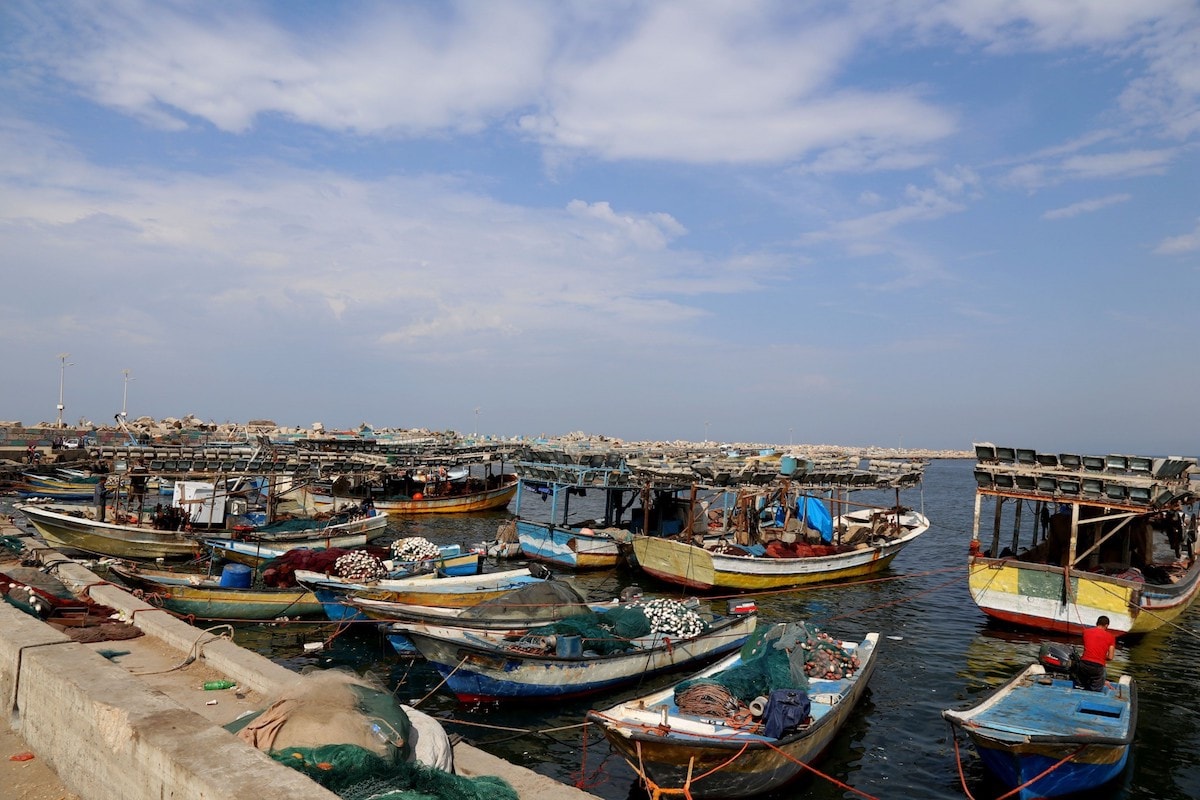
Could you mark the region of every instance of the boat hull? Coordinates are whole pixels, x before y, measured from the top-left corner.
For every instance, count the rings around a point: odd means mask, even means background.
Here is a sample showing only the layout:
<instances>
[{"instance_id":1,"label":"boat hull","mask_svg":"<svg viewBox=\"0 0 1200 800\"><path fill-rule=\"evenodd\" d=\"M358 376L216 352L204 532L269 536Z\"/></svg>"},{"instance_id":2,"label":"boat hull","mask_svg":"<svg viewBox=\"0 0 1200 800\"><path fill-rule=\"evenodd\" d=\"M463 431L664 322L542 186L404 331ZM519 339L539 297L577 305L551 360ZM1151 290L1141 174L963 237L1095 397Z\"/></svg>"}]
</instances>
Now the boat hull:
<instances>
[{"instance_id":1,"label":"boat hull","mask_svg":"<svg viewBox=\"0 0 1200 800\"><path fill-rule=\"evenodd\" d=\"M972 598L988 617L1007 624L1077 635L1102 615L1110 617L1110 630L1117 634L1144 634L1170 623L1190 606L1200 591L1200 559L1173 584L1161 586L1075 570L1071 572L1070 592L1065 591L1063 568L1050 565L974 556L970 559L968 584Z\"/></svg>"},{"instance_id":2,"label":"boat hull","mask_svg":"<svg viewBox=\"0 0 1200 800\"><path fill-rule=\"evenodd\" d=\"M1120 775L1126 767L1129 755L1129 746L1089 747L1076 755L1079 746L1075 744L1045 745L1029 745L1017 748L1000 746L980 736L972 736L976 749L986 767L1007 786L1016 787L1032 780L1068 757L1072 759L1017 794L1023 800L1070 794L1102 786Z\"/></svg>"},{"instance_id":3,"label":"boat hull","mask_svg":"<svg viewBox=\"0 0 1200 800\"><path fill-rule=\"evenodd\" d=\"M600 533L584 533L580 530L556 526L546 523L517 520L516 524L519 544L523 555L527 558L552 564L572 570L589 570L613 568L621 561L621 553L618 542L610 536Z\"/></svg>"},{"instance_id":4,"label":"boat hull","mask_svg":"<svg viewBox=\"0 0 1200 800\"><path fill-rule=\"evenodd\" d=\"M630 714L644 718L640 723L616 711L631 708L627 703L610 712L589 712L588 720L600 724L611 745L632 764L638 765L657 787L679 790L686 786L691 798L744 798L771 791L796 779L805 769L805 765L816 761L844 726L866 692L875 664L876 634L871 634L857 650L863 658L859 671L840 693L824 695L825 685L839 682L819 681L810 687L817 703L828 697L828 710L802 730L777 740L738 729L729 729L705 719L668 718L666 734L656 723L655 707L674 700L664 692L637 702ZM741 661L735 655L705 672L715 674ZM864 652L863 645L869 645L869 652Z\"/></svg>"},{"instance_id":5,"label":"boat hull","mask_svg":"<svg viewBox=\"0 0 1200 800\"><path fill-rule=\"evenodd\" d=\"M757 556L720 554L686 542L656 537L635 536L632 545L638 568L657 579L696 590L718 590L757 591L788 588L811 584L851 579L874 574L886 569L903 548L928 528L927 523L905 535L876 546L867 546L847 552L832 555L801 558L774 558Z\"/></svg>"},{"instance_id":6,"label":"boat hull","mask_svg":"<svg viewBox=\"0 0 1200 800\"><path fill-rule=\"evenodd\" d=\"M740 647L754 630L756 618L753 614L731 617L715 626L705 635L639 651L605 657L528 655L473 641L467 634L426 626L395 623L393 628L404 633L445 679L446 686L463 703L508 701L529 698L563 699L590 695L632 683L655 674L699 665Z\"/></svg>"},{"instance_id":7,"label":"boat hull","mask_svg":"<svg viewBox=\"0 0 1200 800\"><path fill-rule=\"evenodd\" d=\"M53 510L47 507L28 504L19 504L14 507L23 513L44 540L52 546L102 556L138 559L173 558L193 557L199 555L202 549L198 540L176 531L163 531L148 527L121 525L101 522L82 516L83 511L77 511L78 516Z\"/></svg>"},{"instance_id":8,"label":"boat hull","mask_svg":"<svg viewBox=\"0 0 1200 800\"><path fill-rule=\"evenodd\" d=\"M1137 691L1131 677L1125 676L1095 692L1076 687L1069 678L1048 674L1040 664L1033 664L972 708L942 711L944 718L970 738L984 765L1011 789L1018 790L1019 798L1053 797L1096 788L1116 778L1126 766L1137 723Z\"/></svg>"},{"instance_id":9,"label":"boat hull","mask_svg":"<svg viewBox=\"0 0 1200 800\"><path fill-rule=\"evenodd\" d=\"M286 617L321 616L324 609L313 592L307 589L239 588L222 586L215 580L198 581L181 574L158 573L148 574L114 567L114 572L126 583L142 591L150 602L179 615L208 620L269 620Z\"/></svg>"},{"instance_id":10,"label":"boat hull","mask_svg":"<svg viewBox=\"0 0 1200 800\"><path fill-rule=\"evenodd\" d=\"M517 492L517 481L515 476L505 476L506 480L498 487L470 493L440 497L424 497L420 500L408 499L372 499L375 509L394 515L450 514L495 511L507 507ZM328 510L340 505L359 502L350 498L339 498L327 493L306 489L309 504L319 510Z\"/></svg>"}]
</instances>

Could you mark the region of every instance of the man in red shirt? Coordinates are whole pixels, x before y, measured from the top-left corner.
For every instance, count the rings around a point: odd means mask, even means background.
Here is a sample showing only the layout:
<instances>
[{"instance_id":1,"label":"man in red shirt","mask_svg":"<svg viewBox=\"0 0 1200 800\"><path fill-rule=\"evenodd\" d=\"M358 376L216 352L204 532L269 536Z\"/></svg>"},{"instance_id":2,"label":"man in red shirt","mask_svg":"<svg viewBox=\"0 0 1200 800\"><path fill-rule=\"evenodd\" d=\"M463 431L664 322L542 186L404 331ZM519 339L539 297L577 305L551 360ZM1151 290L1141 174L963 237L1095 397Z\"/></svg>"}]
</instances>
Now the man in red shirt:
<instances>
[{"instance_id":1,"label":"man in red shirt","mask_svg":"<svg viewBox=\"0 0 1200 800\"><path fill-rule=\"evenodd\" d=\"M1083 652L1076 666L1078 681L1083 688L1094 691L1102 691L1106 683L1106 663L1115 656L1116 637L1108 631L1110 619L1102 614L1097 620L1096 626L1085 630L1083 634Z\"/></svg>"}]
</instances>

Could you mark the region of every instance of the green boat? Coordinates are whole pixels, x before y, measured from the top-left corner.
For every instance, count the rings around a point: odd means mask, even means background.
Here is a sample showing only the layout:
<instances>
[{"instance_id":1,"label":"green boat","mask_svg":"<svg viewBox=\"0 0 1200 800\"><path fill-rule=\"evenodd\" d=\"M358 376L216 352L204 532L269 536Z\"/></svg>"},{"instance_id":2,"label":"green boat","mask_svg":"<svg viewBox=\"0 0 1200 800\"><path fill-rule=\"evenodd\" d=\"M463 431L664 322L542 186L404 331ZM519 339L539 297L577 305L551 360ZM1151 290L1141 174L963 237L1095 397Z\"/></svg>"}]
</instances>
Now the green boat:
<instances>
[{"instance_id":1,"label":"green boat","mask_svg":"<svg viewBox=\"0 0 1200 800\"><path fill-rule=\"evenodd\" d=\"M323 607L312 591L302 588L259 588L228 585L220 578L205 574L153 569L136 566L113 564L109 568L123 583L140 592L147 601L179 615L205 620L244 621L274 620L283 617L324 616Z\"/></svg>"}]
</instances>

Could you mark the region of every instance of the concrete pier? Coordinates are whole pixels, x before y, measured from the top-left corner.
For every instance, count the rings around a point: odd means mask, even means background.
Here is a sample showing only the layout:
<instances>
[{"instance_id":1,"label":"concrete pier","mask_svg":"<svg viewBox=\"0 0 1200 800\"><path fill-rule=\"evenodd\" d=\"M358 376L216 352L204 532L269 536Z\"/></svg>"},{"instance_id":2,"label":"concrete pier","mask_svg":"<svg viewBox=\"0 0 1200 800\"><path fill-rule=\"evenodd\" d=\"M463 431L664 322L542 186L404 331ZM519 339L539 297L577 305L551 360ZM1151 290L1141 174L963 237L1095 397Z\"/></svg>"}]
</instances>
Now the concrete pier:
<instances>
[{"instance_id":1,"label":"concrete pier","mask_svg":"<svg viewBox=\"0 0 1200 800\"><path fill-rule=\"evenodd\" d=\"M198 629L106 582L84 568L28 538L61 581L124 615L145 634L139 638L90 644L74 642L58 630L0 601L0 696L9 728L66 790L82 800L159 800L170 797L174 800L335 800L336 795L246 744L220 727L246 712L261 709L300 678L296 674L216 632ZM594 796L502 760L461 742L454 746L455 772L464 776L496 775L510 783L521 798L552 797L567 800L595 800ZM205 692L203 682L222 678L237 681L237 691ZM0 522L0 534L22 533Z\"/></svg>"}]
</instances>

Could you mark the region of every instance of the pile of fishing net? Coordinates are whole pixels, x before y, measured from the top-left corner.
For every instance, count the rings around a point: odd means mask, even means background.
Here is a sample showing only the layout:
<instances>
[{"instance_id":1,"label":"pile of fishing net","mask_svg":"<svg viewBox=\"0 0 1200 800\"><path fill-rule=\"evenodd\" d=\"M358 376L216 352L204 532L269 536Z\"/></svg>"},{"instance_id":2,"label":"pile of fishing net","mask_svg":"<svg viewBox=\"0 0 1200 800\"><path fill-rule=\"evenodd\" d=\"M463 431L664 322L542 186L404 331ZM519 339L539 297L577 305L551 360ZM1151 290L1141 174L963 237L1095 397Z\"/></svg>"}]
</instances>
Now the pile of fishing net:
<instances>
[{"instance_id":1,"label":"pile of fishing net","mask_svg":"<svg viewBox=\"0 0 1200 800\"><path fill-rule=\"evenodd\" d=\"M859 667L858 657L843 650L838 642L815 626L807 623L784 623L757 630L743 647L739 664L715 675L683 681L675 688L675 701L682 713L712 713L715 708L722 708L724 716L748 705L756 698L769 697L772 691L783 689L808 690L809 678L838 679L851 676Z\"/></svg>"},{"instance_id":2,"label":"pile of fishing net","mask_svg":"<svg viewBox=\"0 0 1200 800\"><path fill-rule=\"evenodd\" d=\"M354 550L339 556L334 563L333 574L346 580L360 583L380 580L388 576L388 571L382 560L368 552L361 550Z\"/></svg>"},{"instance_id":3,"label":"pile of fishing net","mask_svg":"<svg viewBox=\"0 0 1200 800\"><path fill-rule=\"evenodd\" d=\"M639 601L633 606L641 609L649 621L651 635L658 635L675 639L692 638L701 634L708 628L708 624L694 610L683 603L665 598L659 598L647 601Z\"/></svg>"},{"instance_id":4,"label":"pile of fishing net","mask_svg":"<svg viewBox=\"0 0 1200 800\"><path fill-rule=\"evenodd\" d=\"M441 553L439 547L424 537L408 537L394 541L391 546L391 554L394 561L419 561L438 557Z\"/></svg>"},{"instance_id":5,"label":"pile of fishing net","mask_svg":"<svg viewBox=\"0 0 1200 800\"><path fill-rule=\"evenodd\" d=\"M453 758L448 738L437 721L417 710L397 704L391 695L358 677L336 670L325 670L298 677L296 686L261 712L228 724L226 728L284 765L297 769L346 800L517 800L517 795L503 779L489 776L471 779L453 774Z\"/></svg>"},{"instance_id":6,"label":"pile of fishing net","mask_svg":"<svg viewBox=\"0 0 1200 800\"><path fill-rule=\"evenodd\" d=\"M693 630L698 624L700 633L708 628L708 623L684 604L673 600L661 599L655 601L641 602L571 617L552 624L531 629L525 639L526 643L553 636L579 636L582 640L582 649L602 655L627 651L634 648L633 640L656 635L682 639L681 630ZM646 612L649 607L653 614L653 618Z\"/></svg>"}]
</instances>

